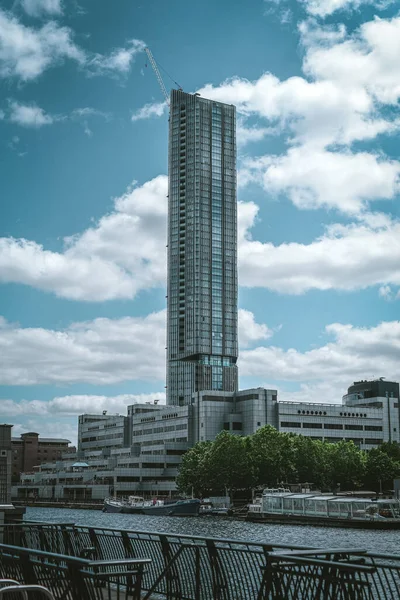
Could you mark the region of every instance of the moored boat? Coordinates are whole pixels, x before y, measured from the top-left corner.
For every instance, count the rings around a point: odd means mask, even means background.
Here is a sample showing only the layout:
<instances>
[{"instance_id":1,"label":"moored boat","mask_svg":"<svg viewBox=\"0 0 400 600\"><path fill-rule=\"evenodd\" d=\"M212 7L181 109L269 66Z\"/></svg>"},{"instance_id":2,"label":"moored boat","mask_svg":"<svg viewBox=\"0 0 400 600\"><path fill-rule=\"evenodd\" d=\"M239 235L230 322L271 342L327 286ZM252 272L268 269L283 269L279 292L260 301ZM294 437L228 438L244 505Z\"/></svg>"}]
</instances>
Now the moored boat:
<instances>
[{"instance_id":1,"label":"moored boat","mask_svg":"<svg viewBox=\"0 0 400 600\"><path fill-rule=\"evenodd\" d=\"M334 495L328 495L314 492L306 493L293 493L289 490L281 488L264 490L262 496L249 505L247 520L260 521L275 523L285 523L340 527L378 529L400 529L400 502L396 499L374 499Z\"/></svg>"},{"instance_id":2,"label":"moored boat","mask_svg":"<svg viewBox=\"0 0 400 600\"><path fill-rule=\"evenodd\" d=\"M133 514L168 516L198 516L200 505L200 500L196 499L188 499L171 501L167 500L145 500L144 498L136 496L130 496L127 498L118 499L114 498L105 498L104 503L103 512Z\"/></svg>"}]
</instances>

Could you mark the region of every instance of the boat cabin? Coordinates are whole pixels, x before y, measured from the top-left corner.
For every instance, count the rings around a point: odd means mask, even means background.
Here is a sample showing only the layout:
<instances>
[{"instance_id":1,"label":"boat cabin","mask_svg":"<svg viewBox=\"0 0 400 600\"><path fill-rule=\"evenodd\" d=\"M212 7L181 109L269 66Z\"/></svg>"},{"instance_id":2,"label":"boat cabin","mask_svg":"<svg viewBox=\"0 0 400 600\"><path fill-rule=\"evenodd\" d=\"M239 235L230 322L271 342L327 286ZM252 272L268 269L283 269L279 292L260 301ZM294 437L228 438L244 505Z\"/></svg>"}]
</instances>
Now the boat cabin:
<instances>
[{"instance_id":1,"label":"boat cabin","mask_svg":"<svg viewBox=\"0 0 400 600\"><path fill-rule=\"evenodd\" d=\"M297 515L305 515L319 517L344 518L400 518L400 505L399 501L394 499L376 500L372 500L368 498L359 498L344 496L317 494L313 493L299 494L295 494L277 488L264 490L262 500L261 513Z\"/></svg>"}]
</instances>

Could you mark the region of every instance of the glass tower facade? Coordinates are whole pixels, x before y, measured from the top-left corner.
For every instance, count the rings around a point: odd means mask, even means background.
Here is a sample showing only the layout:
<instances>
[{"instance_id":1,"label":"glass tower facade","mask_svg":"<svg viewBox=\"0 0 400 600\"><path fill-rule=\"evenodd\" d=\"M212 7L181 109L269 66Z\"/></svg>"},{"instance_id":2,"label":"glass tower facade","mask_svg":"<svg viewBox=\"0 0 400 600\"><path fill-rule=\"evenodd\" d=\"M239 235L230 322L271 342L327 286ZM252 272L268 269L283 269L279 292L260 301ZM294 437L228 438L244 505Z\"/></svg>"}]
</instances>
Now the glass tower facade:
<instances>
[{"instance_id":1,"label":"glass tower facade","mask_svg":"<svg viewBox=\"0 0 400 600\"><path fill-rule=\"evenodd\" d=\"M236 190L236 120L235 107L206 99L174 89L171 93L171 104L169 132L168 286L167 361L167 404L188 405L194 392L206 390L237 391L237 213Z\"/></svg>"}]
</instances>

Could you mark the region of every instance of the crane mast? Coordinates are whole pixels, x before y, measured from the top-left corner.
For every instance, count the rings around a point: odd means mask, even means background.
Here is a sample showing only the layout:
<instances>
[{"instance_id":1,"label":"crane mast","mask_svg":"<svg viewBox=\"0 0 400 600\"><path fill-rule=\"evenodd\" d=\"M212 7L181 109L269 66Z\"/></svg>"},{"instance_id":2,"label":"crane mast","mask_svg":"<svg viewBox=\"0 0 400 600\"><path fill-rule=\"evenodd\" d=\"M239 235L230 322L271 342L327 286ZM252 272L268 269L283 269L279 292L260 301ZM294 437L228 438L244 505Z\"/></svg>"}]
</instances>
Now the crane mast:
<instances>
[{"instance_id":1,"label":"crane mast","mask_svg":"<svg viewBox=\"0 0 400 600\"><path fill-rule=\"evenodd\" d=\"M170 102L169 101L169 95L166 88L160 73L156 62L152 54L150 49L146 46L145 50L151 65L156 76L167 104L169 106Z\"/></svg>"}]
</instances>

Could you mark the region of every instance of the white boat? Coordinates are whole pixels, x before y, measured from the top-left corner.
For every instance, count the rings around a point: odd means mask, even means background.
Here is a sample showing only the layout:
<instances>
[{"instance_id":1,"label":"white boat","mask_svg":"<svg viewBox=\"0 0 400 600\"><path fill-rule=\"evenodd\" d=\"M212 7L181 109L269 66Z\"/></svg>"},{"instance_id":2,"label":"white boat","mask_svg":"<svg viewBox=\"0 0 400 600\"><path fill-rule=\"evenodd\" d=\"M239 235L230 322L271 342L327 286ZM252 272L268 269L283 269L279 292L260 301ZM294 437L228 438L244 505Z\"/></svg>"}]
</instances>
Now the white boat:
<instances>
[{"instance_id":1,"label":"white boat","mask_svg":"<svg viewBox=\"0 0 400 600\"><path fill-rule=\"evenodd\" d=\"M273 522L289 522L299 524L317 524L327 526L361 527L379 529L400 529L400 502L396 499L377 499L363 498L339 495L328 495L316 492L304 493L293 493L289 490L284 488L268 488L263 491L262 496L249 505L248 520L263 520Z\"/></svg>"}]
</instances>

